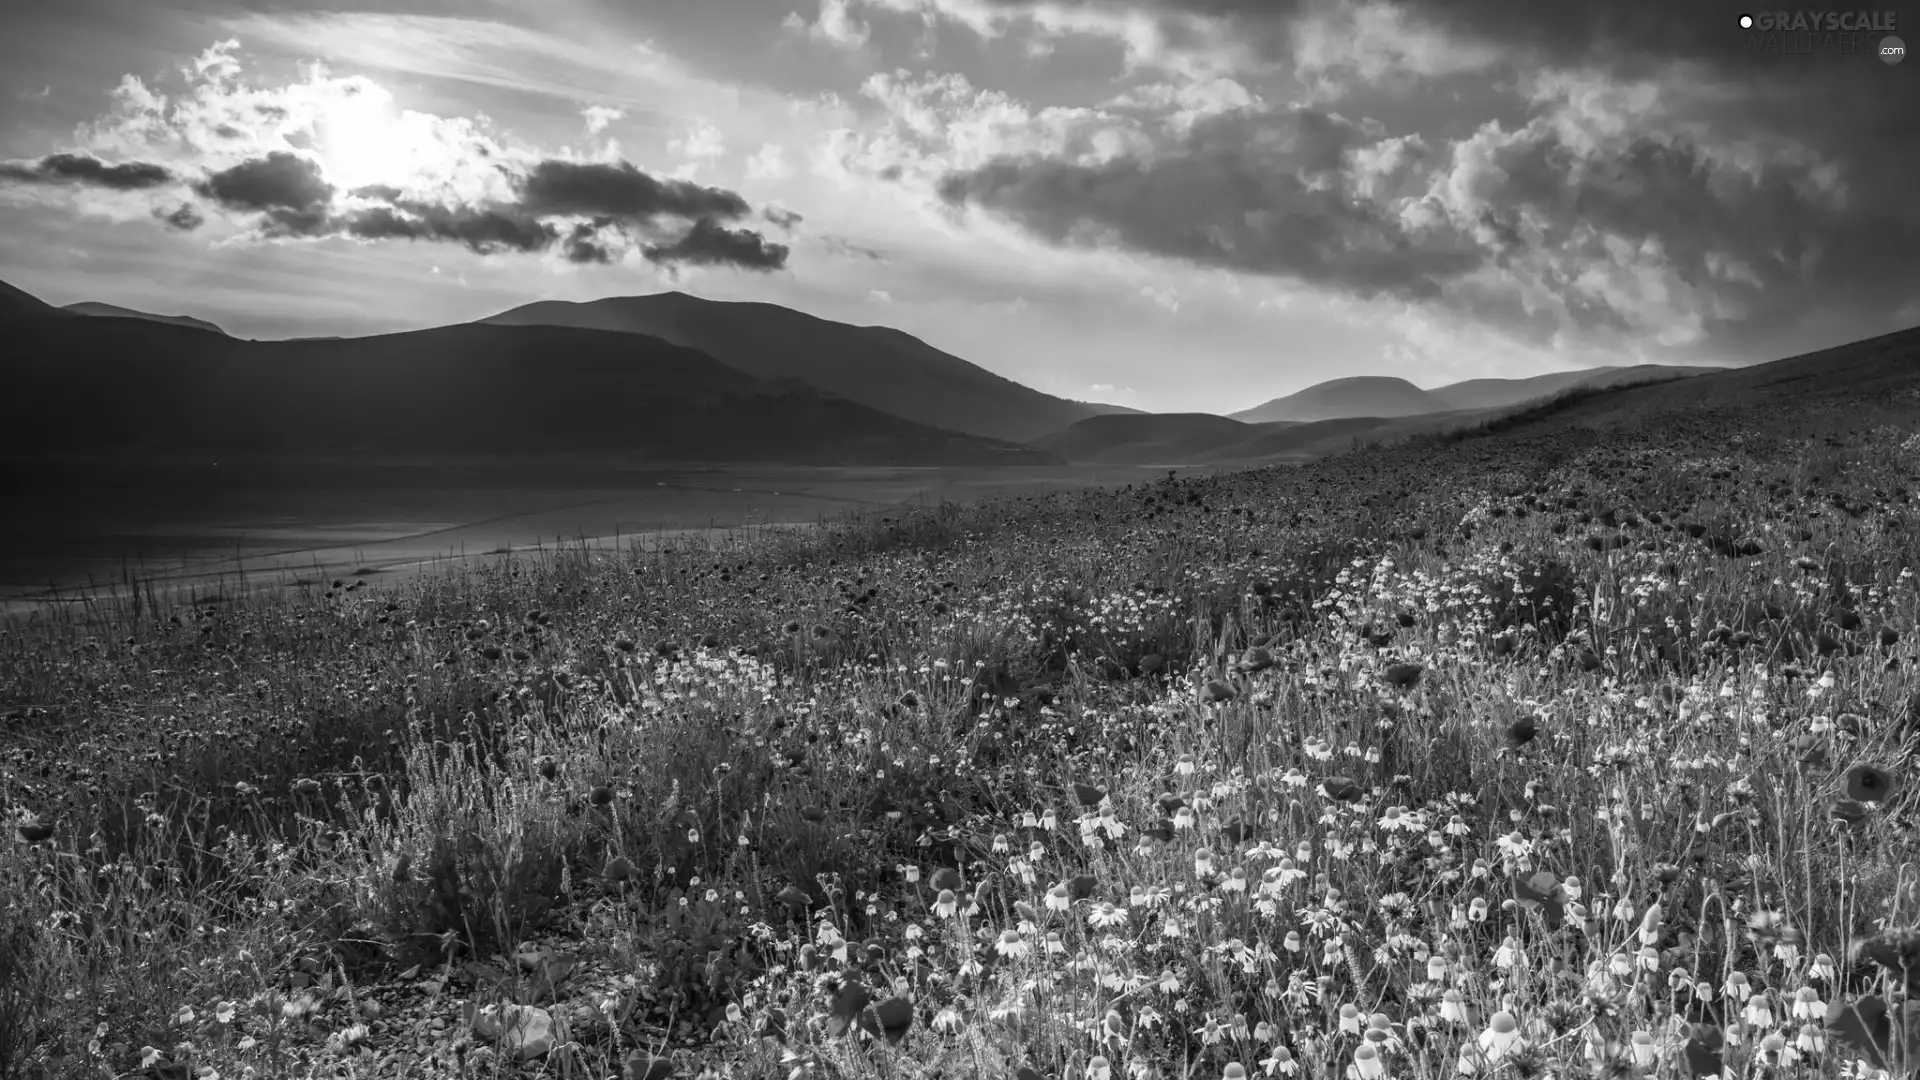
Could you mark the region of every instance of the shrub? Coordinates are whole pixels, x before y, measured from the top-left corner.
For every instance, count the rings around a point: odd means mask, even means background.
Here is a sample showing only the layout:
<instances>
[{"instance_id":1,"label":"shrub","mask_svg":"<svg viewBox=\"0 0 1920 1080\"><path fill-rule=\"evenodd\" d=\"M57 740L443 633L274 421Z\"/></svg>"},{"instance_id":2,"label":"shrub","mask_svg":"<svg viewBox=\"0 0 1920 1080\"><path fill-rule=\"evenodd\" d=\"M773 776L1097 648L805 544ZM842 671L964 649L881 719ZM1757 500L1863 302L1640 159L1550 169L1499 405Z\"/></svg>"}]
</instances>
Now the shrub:
<instances>
[{"instance_id":1,"label":"shrub","mask_svg":"<svg viewBox=\"0 0 1920 1080\"><path fill-rule=\"evenodd\" d=\"M348 872L355 885L359 917L379 932L403 963L441 958L460 948L481 956L508 951L561 900L568 853L577 848L580 829L568 816L558 789L523 771L485 761L470 748L423 745L407 757L404 793L391 815L369 808L360 824L367 843L348 855Z\"/></svg>"}]
</instances>

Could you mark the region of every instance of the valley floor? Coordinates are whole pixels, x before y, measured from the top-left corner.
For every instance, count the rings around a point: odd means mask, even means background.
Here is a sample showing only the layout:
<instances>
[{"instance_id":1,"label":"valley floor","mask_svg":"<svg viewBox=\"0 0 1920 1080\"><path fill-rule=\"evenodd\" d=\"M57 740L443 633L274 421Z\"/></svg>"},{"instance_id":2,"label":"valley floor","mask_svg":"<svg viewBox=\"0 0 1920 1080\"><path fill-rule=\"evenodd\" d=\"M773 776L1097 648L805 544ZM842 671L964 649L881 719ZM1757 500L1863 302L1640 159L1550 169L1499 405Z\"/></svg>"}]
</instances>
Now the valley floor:
<instances>
[{"instance_id":1,"label":"valley floor","mask_svg":"<svg viewBox=\"0 0 1920 1080\"><path fill-rule=\"evenodd\" d=\"M357 577L389 580L510 551L582 541L601 547L754 527L806 525L859 510L878 513L993 497L1145 482L1165 477L1164 467L838 468L791 466L630 466L607 462L498 460L483 462L322 460L253 465L204 461L59 462L5 462L5 469L28 479L0 526L0 613L25 614L48 603L127 591L129 576L149 588L209 596L241 588Z\"/></svg>"}]
</instances>

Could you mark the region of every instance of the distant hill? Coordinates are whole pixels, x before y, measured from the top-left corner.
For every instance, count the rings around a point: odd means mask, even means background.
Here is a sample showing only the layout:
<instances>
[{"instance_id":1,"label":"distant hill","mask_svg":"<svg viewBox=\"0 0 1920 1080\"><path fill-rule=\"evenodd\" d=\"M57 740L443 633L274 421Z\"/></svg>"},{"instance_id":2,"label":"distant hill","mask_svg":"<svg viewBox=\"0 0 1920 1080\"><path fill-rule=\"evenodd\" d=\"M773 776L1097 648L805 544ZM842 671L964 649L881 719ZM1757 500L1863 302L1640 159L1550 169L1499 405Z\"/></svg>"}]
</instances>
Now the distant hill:
<instances>
[{"instance_id":1,"label":"distant hill","mask_svg":"<svg viewBox=\"0 0 1920 1080\"><path fill-rule=\"evenodd\" d=\"M1870 398L1909 388L1920 373L1920 326L1815 352L1745 367L1716 369L1689 378L1617 388L1601 394L1575 396L1517 413L1524 426L1605 425L1670 413L1696 413L1703 410L1756 407L1799 408L1801 402L1820 401L1827 404Z\"/></svg>"},{"instance_id":2,"label":"distant hill","mask_svg":"<svg viewBox=\"0 0 1920 1080\"><path fill-rule=\"evenodd\" d=\"M1278 421L1306 422L1351 417L1396 417L1444 411L1450 407L1447 403L1403 379L1379 376L1359 376L1321 382L1285 397L1274 399L1254 408L1231 414L1231 418L1251 423Z\"/></svg>"},{"instance_id":3,"label":"distant hill","mask_svg":"<svg viewBox=\"0 0 1920 1080\"><path fill-rule=\"evenodd\" d=\"M1722 370L1714 367L1658 365L1598 367L1518 379L1473 379L1424 390L1401 378L1368 376L1343 378L1319 383L1298 392L1231 415L1235 419L1256 423L1277 420L1309 421L1353 417L1395 418L1467 409L1499 408L1536 400L1580 386L1609 387L1687 377Z\"/></svg>"},{"instance_id":4,"label":"distant hill","mask_svg":"<svg viewBox=\"0 0 1920 1080\"><path fill-rule=\"evenodd\" d=\"M1119 407L1071 401L1045 394L942 351L902 331L886 327L859 327L827 320L772 304L716 301L670 292L646 296L609 298L590 302L540 301L479 320L482 324L564 326L645 334L702 351L735 368L762 379L791 379L918 423L993 439L1026 442L1090 416L1127 412Z\"/></svg>"},{"instance_id":5,"label":"distant hill","mask_svg":"<svg viewBox=\"0 0 1920 1080\"><path fill-rule=\"evenodd\" d=\"M63 317L70 314L4 282L0 282L0 320L22 317Z\"/></svg>"},{"instance_id":6,"label":"distant hill","mask_svg":"<svg viewBox=\"0 0 1920 1080\"><path fill-rule=\"evenodd\" d=\"M1220 449L1209 460L1216 463L1274 464L1303 462L1342 453L1358 445L1396 441L1416 435L1433 433L1468 425L1494 414L1498 410L1453 410L1402 417L1346 417L1280 427L1270 424L1254 438Z\"/></svg>"},{"instance_id":7,"label":"distant hill","mask_svg":"<svg viewBox=\"0 0 1920 1080\"><path fill-rule=\"evenodd\" d=\"M1446 403L1449 408L1496 408L1539 399L1579 386L1603 388L1689 377L1723 370L1714 366L1645 365L1611 366L1565 372L1557 372L1523 379L1474 379L1435 388L1427 392Z\"/></svg>"},{"instance_id":8,"label":"distant hill","mask_svg":"<svg viewBox=\"0 0 1920 1080\"><path fill-rule=\"evenodd\" d=\"M632 461L954 465L1055 461L1032 448L931 428L808 388L767 383L696 351L640 334L545 326L464 325L364 338L277 342L246 341L182 326L120 318L77 318L7 287L0 290L0 331L9 343L0 367L18 414L0 428L0 453L40 456L128 453L216 453L238 457L401 453L544 456L601 455Z\"/></svg>"},{"instance_id":9,"label":"distant hill","mask_svg":"<svg viewBox=\"0 0 1920 1080\"><path fill-rule=\"evenodd\" d=\"M1263 427L1206 413L1111 415L1090 417L1034 441L1030 444L1072 462L1094 464L1176 464L1200 460L1223 447L1250 439Z\"/></svg>"},{"instance_id":10,"label":"distant hill","mask_svg":"<svg viewBox=\"0 0 1920 1080\"><path fill-rule=\"evenodd\" d=\"M154 314L105 303L88 301L65 305L63 310L79 315L136 319L194 328L225 335L227 331L213 323L187 316Z\"/></svg>"},{"instance_id":11,"label":"distant hill","mask_svg":"<svg viewBox=\"0 0 1920 1080\"><path fill-rule=\"evenodd\" d=\"M1154 414L1096 417L1081 421L1030 444L1069 461L1082 464L1132 465L1271 464L1310 460L1348 450L1358 443L1395 439L1475 423L1498 410L1453 410L1405 417L1346 417L1310 422L1277 421L1249 423L1209 414Z\"/></svg>"}]
</instances>

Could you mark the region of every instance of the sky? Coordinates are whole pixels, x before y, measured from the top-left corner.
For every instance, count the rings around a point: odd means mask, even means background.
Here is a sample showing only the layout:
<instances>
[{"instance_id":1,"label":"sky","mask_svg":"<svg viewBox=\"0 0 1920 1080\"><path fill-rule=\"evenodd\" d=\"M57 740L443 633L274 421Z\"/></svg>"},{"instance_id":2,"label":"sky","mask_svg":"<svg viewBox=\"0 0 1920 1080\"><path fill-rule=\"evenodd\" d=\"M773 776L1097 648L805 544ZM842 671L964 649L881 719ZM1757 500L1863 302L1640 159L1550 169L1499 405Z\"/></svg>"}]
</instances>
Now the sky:
<instances>
[{"instance_id":1,"label":"sky","mask_svg":"<svg viewBox=\"0 0 1920 1080\"><path fill-rule=\"evenodd\" d=\"M244 337L355 336L467 321L529 302L680 291L723 300L765 300L845 322L895 326L998 373L1056 395L1160 411L1236 411L1331 377L1395 375L1423 386L1608 364L1761 362L1920 324L1920 59L1887 65L1876 53L1886 28L1920 42L1920 4L1851 11L1838 33L1741 29L1742 3L1704 0L697 0L637 4L621 0L60 0L0 15L0 278L58 305L87 299L209 319Z\"/></svg>"}]
</instances>

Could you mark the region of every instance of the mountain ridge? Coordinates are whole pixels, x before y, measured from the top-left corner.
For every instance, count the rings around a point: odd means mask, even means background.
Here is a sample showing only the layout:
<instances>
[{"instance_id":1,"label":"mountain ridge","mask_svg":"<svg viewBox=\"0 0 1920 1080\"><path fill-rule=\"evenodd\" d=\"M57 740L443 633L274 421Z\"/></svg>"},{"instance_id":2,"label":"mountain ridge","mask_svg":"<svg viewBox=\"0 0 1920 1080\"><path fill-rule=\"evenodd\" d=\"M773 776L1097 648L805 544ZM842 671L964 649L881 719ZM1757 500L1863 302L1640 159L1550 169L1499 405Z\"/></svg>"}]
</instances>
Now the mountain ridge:
<instances>
[{"instance_id":1,"label":"mountain ridge","mask_svg":"<svg viewBox=\"0 0 1920 1080\"><path fill-rule=\"evenodd\" d=\"M928 427L826 393L759 380L700 351L639 334L563 327L464 324L360 338L254 342L158 321L76 316L7 286L0 289L0 320L14 346L0 366L17 399L35 407L0 433L0 453L30 455L195 452L265 458L279 455L416 453L553 455L602 454L638 461L750 461L822 464L1048 464L1056 459L1029 447Z\"/></svg>"},{"instance_id":2,"label":"mountain ridge","mask_svg":"<svg viewBox=\"0 0 1920 1080\"><path fill-rule=\"evenodd\" d=\"M1636 365L1612 365L1519 378L1485 378L1465 380L1425 390L1402 378L1385 376L1354 376L1320 382L1246 410L1226 414L1231 418L1255 423L1276 420L1306 421L1365 416L1391 418L1461 410L1505 407L1539 399L1579 386L1606 387L1708 374L1723 369L1709 366L1640 364Z\"/></svg>"},{"instance_id":3,"label":"mountain ridge","mask_svg":"<svg viewBox=\"0 0 1920 1080\"><path fill-rule=\"evenodd\" d=\"M74 314L95 317L111 317L142 320L203 330L231 337L223 328L209 321L182 315L163 315L97 301L84 301L66 305L60 309Z\"/></svg>"},{"instance_id":4,"label":"mountain ridge","mask_svg":"<svg viewBox=\"0 0 1920 1080\"><path fill-rule=\"evenodd\" d=\"M579 302L555 300L535 301L474 321L492 325L564 325L642 333L700 350L760 378L794 378L875 409L928 425L1004 441L1026 442L1089 416L1121 411L1120 407L1073 401L1044 393L941 350L896 327L850 325L763 301L712 301L677 291Z\"/></svg>"}]
</instances>

